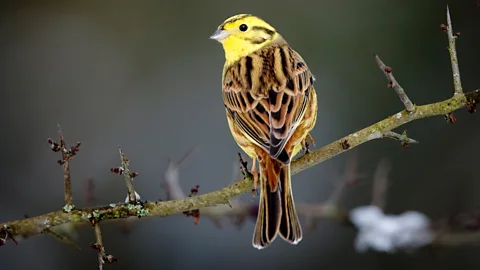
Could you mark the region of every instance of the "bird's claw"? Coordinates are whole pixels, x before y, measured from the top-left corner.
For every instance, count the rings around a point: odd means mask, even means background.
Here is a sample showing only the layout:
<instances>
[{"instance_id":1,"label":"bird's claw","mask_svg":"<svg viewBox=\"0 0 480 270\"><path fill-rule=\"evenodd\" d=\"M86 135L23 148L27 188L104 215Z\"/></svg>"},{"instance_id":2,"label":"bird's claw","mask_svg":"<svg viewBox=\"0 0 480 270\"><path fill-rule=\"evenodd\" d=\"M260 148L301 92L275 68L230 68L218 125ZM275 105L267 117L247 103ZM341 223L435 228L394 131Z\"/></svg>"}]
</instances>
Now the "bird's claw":
<instances>
[{"instance_id":1,"label":"bird's claw","mask_svg":"<svg viewBox=\"0 0 480 270\"><path fill-rule=\"evenodd\" d=\"M310 153L310 143L315 147L315 142L312 136L311 136L309 132L304 139L303 139L301 143L302 143L302 149L304 152L304 154L306 154ZM310 141L310 142L311 143L307 142Z\"/></svg>"}]
</instances>

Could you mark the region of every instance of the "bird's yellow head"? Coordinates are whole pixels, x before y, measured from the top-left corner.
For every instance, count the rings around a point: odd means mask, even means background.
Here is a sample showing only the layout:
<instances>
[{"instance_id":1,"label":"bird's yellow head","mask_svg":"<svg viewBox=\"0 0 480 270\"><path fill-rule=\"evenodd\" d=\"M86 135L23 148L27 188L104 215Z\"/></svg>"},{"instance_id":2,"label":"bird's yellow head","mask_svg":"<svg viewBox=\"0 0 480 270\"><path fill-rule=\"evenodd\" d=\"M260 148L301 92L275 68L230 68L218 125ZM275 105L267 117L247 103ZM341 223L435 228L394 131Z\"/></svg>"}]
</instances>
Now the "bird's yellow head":
<instances>
[{"instance_id":1,"label":"bird's yellow head","mask_svg":"<svg viewBox=\"0 0 480 270\"><path fill-rule=\"evenodd\" d=\"M279 37L280 39L280 36L273 27L263 20L255 16L248 14L239 14L226 19L210 37L210 39L216 40L222 44L225 52L226 62L227 64L235 62L240 58L249 54L263 47Z\"/></svg>"}]
</instances>

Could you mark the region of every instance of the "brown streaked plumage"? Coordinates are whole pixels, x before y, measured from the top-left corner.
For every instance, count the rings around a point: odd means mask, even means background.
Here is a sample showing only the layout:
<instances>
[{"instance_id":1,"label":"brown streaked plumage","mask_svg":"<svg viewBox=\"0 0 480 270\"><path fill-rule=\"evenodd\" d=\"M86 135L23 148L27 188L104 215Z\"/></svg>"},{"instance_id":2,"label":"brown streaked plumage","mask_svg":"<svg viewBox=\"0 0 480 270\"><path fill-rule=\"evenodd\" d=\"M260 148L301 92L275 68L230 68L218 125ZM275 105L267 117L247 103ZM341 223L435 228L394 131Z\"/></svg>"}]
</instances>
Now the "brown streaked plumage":
<instances>
[{"instance_id":1,"label":"brown streaked plumage","mask_svg":"<svg viewBox=\"0 0 480 270\"><path fill-rule=\"evenodd\" d=\"M242 14L227 19L212 36L223 44L226 60L223 72L222 91L229 127L236 142L253 160L252 172L256 174L255 163L258 159L260 171L261 192L258 215L252 242L258 250L266 247L279 235L287 241L296 245L302 238L302 231L295 208L290 179L290 161L302 148L306 139L316 122L317 108L316 92L313 86L314 78L305 62L274 29L264 21L255 16Z\"/></svg>"}]
</instances>

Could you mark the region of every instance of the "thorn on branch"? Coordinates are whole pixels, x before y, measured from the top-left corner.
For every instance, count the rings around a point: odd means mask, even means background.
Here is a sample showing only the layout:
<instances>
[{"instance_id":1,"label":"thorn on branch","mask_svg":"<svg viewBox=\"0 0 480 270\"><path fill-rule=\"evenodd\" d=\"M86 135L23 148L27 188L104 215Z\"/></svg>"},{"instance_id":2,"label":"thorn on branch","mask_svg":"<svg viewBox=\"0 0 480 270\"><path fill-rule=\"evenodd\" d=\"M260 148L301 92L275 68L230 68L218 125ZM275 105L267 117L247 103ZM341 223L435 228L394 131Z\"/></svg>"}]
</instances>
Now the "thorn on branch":
<instances>
[{"instance_id":1,"label":"thorn on branch","mask_svg":"<svg viewBox=\"0 0 480 270\"><path fill-rule=\"evenodd\" d=\"M396 92L406 109L408 113L416 111L415 110L415 106L411 101L403 89L396 80L393 74L392 68L390 67L385 65L378 55L375 55L375 59L379 67L383 72L389 82L387 86L389 88L393 88Z\"/></svg>"},{"instance_id":2,"label":"thorn on branch","mask_svg":"<svg viewBox=\"0 0 480 270\"><path fill-rule=\"evenodd\" d=\"M198 209L195 209L191 210L182 212L188 217L191 216L194 218L194 223L196 226L199 222L200 216L200 210ZM191 191L188 197L193 197L198 193L199 189L199 185L195 185L195 186L191 188Z\"/></svg>"},{"instance_id":3,"label":"thorn on branch","mask_svg":"<svg viewBox=\"0 0 480 270\"><path fill-rule=\"evenodd\" d=\"M448 114L444 116L446 121L448 122L446 123L450 123L455 124L457 120L456 119L456 118L452 112L448 113Z\"/></svg>"},{"instance_id":4,"label":"thorn on branch","mask_svg":"<svg viewBox=\"0 0 480 270\"><path fill-rule=\"evenodd\" d=\"M462 87L460 74L458 60L455 43L456 39L460 36L460 32L453 34L453 28L450 14L448 4L447 6L447 15L446 13L447 21L447 25L442 24L441 27L442 30L447 33L448 43L448 49L450 56L452 70L453 76L453 82L454 86L455 94L463 94L463 90Z\"/></svg>"},{"instance_id":5,"label":"thorn on branch","mask_svg":"<svg viewBox=\"0 0 480 270\"><path fill-rule=\"evenodd\" d=\"M78 152L82 143L78 142L75 145L68 148L64 139L62 131L60 126L58 126L58 131L60 143L55 142L52 138L48 138L47 142L50 144L50 148L55 152L61 152L62 156L61 160L56 161L58 164L63 166L64 172L64 182L65 204L63 208L64 212L69 212L75 208L73 204L72 194L71 187L71 175L70 171L69 162Z\"/></svg>"},{"instance_id":6,"label":"thorn on branch","mask_svg":"<svg viewBox=\"0 0 480 270\"><path fill-rule=\"evenodd\" d=\"M0 230L0 235L4 236L1 238L0 239L0 246L1 246L5 245L8 239L10 239L16 244L14 245L18 245L18 244L17 240L16 240L11 232L9 227L6 226L8 225L4 225Z\"/></svg>"}]
</instances>

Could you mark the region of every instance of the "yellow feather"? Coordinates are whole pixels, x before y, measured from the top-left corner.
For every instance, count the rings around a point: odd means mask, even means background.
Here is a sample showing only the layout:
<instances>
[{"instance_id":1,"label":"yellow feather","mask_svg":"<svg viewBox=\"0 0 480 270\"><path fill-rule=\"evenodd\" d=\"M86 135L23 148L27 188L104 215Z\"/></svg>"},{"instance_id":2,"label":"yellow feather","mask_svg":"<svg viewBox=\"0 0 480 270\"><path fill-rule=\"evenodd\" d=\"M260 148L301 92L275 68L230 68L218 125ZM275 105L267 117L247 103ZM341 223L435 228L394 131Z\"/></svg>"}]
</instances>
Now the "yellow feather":
<instances>
[{"instance_id":1,"label":"yellow feather","mask_svg":"<svg viewBox=\"0 0 480 270\"><path fill-rule=\"evenodd\" d=\"M219 42L222 43L225 54L226 61L225 66L229 66L240 58L260 49L274 41L282 38L271 25L258 17L247 14L241 14L239 15L233 16L225 20L220 27L229 32L230 36ZM242 24L249 26L253 26L265 28L271 30L274 34L271 36L266 35L263 31L253 29L249 29L244 32L240 31L239 28ZM249 39L257 38L263 35L264 38L268 38L268 40L261 44L253 44Z\"/></svg>"}]
</instances>

